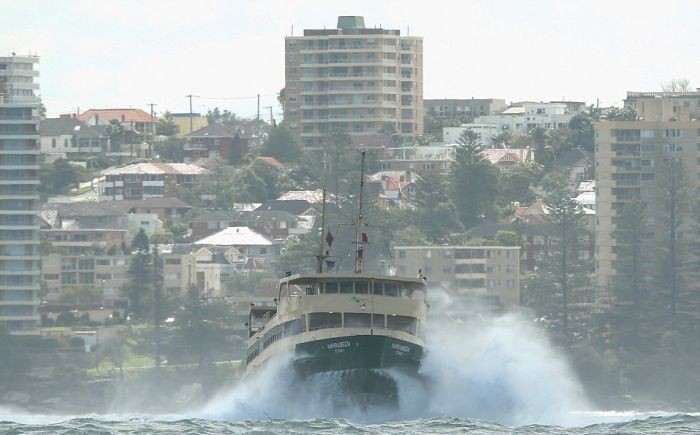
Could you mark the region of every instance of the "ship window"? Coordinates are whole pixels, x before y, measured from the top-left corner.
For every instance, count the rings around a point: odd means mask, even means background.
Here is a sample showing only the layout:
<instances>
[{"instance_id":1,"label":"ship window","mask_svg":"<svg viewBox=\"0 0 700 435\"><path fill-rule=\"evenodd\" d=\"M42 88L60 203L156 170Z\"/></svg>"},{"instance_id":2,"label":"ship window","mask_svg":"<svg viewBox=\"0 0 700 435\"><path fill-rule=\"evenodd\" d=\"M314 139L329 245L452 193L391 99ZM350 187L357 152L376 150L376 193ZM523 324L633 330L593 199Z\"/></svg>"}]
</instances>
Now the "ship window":
<instances>
[{"instance_id":1,"label":"ship window","mask_svg":"<svg viewBox=\"0 0 700 435\"><path fill-rule=\"evenodd\" d=\"M413 317L396 315L387 315L387 329L390 329L402 331L415 335L416 331L417 320Z\"/></svg>"},{"instance_id":2,"label":"ship window","mask_svg":"<svg viewBox=\"0 0 700 435\"><path fill-rule=\"evenodd\" d=\"M301 319L295 319L284 323L284 337L296 335L302 332L302 324Z\"/></svg>"},{"instance_id":3,"label":"ship window","mask_svg":"<svg viewBox=\"0 0 700 435\"><path fill-rule=\"evenodd\" d=\"M353 282L351 281L341 281L340 284L340 293L353 293Z\"/></svg>"},{"instance_id":4,"label":"ship window","mask_svg":"<svg viewBox=\"0 0 700 435\"><path fill-rule=\"evenodd\" d=\"M373 328L380 329L385 329L385 315L383 314L373 314L372 317L373 324Z\"/></svg>"},{"instance_id":5,"label":"ship window","mask_svg":"<svg viewBox=\"0 0 700 435\"><path fill-rule=\"evenodd\" d=\"M309 329L310 331L329 328L337 328L342 326L341 313L308 313L309 321Z\"/></svg>"},{"instance_id":6,"label":"ship window","mask_svg":"<svg viewBox=\"0 0 700 435\"><path fill-rule=\"evenodd\" d=\"M345 323L344 326L348 328L370 328L370 323L371 315L368 313L345 313L344 316Z\"/></svg>"},{"instance_id":7,"label":"ship window","mask_svg":"<svg viewBox=\"0 0 700 435\"><path fill-rule=\"evenodd\" d=\"M368 294L369 292L369 283L370 282L362 280L364 281L356 281L355 284L355 293L360 294Z\"/></svg>"},{"instance_id":8,"label":"ship window","mask_svg":"<svg viewBox=\"0 0 700 435\"><path fill-rule=\"evenodd\" d=\"M326 294L331 293L338 293L338 282L335 281L325 282L325 292Z\"/></svg>"},{"instance_id":9,"label":"ship window","mask_svg":"<svg viewBox=\"0 0 700 435\"><path fill-rule=\"evenodd\" d=\"M384 288L384 292L386 296L394 296L394 297L399 295L399 292L398 285L394 283L385 283Z\"/></svg>"},{"instance_id":10,"label":"ship window","mask_svg":"<svg viewBox=\"0 0 700 435\"><path fill-rule=\"evenodd\" d=\"M305 332L307 331L306 324L306 315L304 314L300 316L300 332Z\"/></svg>"},{"instance_id":11,"label":"ship window","mask_svg":"<svg viewBox=\"0 0 700 435\"><path fill-rule=\"evenodd\" d=\"M373 293L377 295L383 295L384 291L384 283L382 282L376 282L375 280L373 287Z\"/></svg>"}]
</instances>

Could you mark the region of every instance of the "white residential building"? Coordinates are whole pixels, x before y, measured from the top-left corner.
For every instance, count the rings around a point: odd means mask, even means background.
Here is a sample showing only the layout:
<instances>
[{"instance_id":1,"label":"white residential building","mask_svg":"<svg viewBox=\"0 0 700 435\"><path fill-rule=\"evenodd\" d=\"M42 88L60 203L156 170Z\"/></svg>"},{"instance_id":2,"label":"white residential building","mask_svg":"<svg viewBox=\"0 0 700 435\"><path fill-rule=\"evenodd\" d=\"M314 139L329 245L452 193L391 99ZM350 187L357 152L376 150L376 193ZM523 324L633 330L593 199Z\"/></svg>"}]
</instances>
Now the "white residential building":
<instances>
[{"instance_id":1,"label":"white residential building","mask_svg":"<svg viewBox=\"0 0 700 435\"><path fill-rule=\"evenodd\" d=\"M499 114L479 117L475 119L475 124L485 124L496 125L500 131L502 129L508 130L514 135L525 135L531 130L538 127L551 130L568 127L570 120L577 113L572 113L569 109L566 103L533 103L527 102L516 106L512 106Z\"/></svg>"},{"instance_id":2,"label":"white residential building","mask_svg":"<svg viewBox=\"0 0 700 435\"><path fill-rule=\"evenodd\" d=\"M453 144L458 143L458 140L465 130L470 130L474 132L478 135L478 142L482 148L493 148L493 142L492 138L497 135L502 131L498 124L494 124L475 123L473 124L463 124L458 127L443 127L443 142L447 144Z\"/></svg>"}]
</instances>

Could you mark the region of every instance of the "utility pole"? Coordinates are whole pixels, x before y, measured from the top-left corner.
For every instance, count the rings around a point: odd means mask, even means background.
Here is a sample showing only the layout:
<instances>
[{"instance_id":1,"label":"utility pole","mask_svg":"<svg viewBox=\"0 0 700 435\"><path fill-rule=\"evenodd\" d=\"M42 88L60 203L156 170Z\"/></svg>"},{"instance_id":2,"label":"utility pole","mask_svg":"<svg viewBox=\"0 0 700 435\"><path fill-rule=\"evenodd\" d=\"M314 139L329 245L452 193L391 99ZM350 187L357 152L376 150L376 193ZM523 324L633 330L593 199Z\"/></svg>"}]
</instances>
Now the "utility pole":
<instances>
[{"instance_id":1,"label":"utility pole","mask_svg":"<svg viewBox=\"0 0 700 435\"><path fill-rule=\"evenodd\" d=\"M158 104L154 103L147 103L150 107L151 127L150 137L149 152L149 158L153 158L154 141L155 137L156 129L156 124L154 120L154 107Z\"/></svg>"},{"instance_id":2,"label":"utility pole","mask_svg":"<svg viewBox=\"0 0 700 435\"><path fill-rule=\"evenodd\" d=\"M256 128L256 145L259 145L260 131L260 94L257 94L257 107Z\"/></svg>"},{"instance_id":3,"label":"utility pole","mask_svg":"<svg viewBox=\"0 0 700 435\"><path fill-rule=\"evenodd\" d=\"M190 135L193 131L193 116L192 101L193 95L191 94L187 95L186 94L186 98L189 98L189 112L190 130Z\"/></svg>"}]
</instances>

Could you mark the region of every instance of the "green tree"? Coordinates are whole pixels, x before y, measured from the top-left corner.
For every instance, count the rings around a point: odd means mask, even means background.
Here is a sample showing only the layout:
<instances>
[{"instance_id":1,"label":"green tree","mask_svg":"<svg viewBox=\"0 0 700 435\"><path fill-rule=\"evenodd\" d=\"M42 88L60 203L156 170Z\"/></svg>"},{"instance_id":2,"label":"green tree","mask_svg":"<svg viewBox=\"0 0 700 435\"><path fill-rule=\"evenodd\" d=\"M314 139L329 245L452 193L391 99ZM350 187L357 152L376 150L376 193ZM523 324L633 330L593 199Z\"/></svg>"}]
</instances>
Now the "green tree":
<instances>
[{"instance_id":1,"label":"green tree","mask_svg":"<svg viewBox=\"0 0 700 435\"><path fill-rule=\"evenodd\" d=\"M282 125L272 129L262 146L262 154L266 156L271 156L282 162L286 163L298 161L301 158L302 150L300 145L296 138L287 127Z\"/></svg>"},{"instance_id":2,"label":"green tree","mask_svg":"<svg viewBox=\"0 0 700 435\"><path fill-rule=\"evenodd\" d=\"M173 121L173 117L170 111L166 111L163 115L158 121L156 128L156 134L166 136L172 136L176 135L179 131L178 125Z\"/></svg>"},{"instance_id":3,"label":"green tree","mask_svg":"<svg viewBox=\"0 0 700 435\"><path fill-rule=\"evenodd\" d=\"M575 146L580 147L589 152L594 152L595 145L594 136L595 136L594 123L600 121L601 117L601 110L591 104L584 112L574 115L569 123L569 127L572 131L572 140Z\"/></svg>"},{"instance_id":4,"label":"green tree","mask_svg":"<svg viewBox=\"0 0 700 435\"><path fill-rule=\"evenodd\" d=\"M152 285L152 270L153 266L152 262L152 258L149 247L149 239L142 228L133 239L131 247L131 254L128 272L128 276L129 280L125 288L129 301L129 311L132 315L134 319L142 319L146 318L148 313L146 302L150 296Z\"/></svg>"},{"instance_id":5,"label":"green tree","mask_svg":"<svg viewBox=\"0 0 700 435\"><path fill-rule=\"evenodd\" d=\"M41 189L44 193L51 195L57 194L66 191L70 188L79 184L81 179L81 168L72 165L67 159L59 158L50 165L42 170L40 175Z\"/></svg>"},{"instance_id":6,"label":"green tree","mask_svg":"<svg viewBox=\"0 0 700 435\"><path fill-rule=\"evenodd\" d=\"M217 107L213 109L209 109L206 115L207 120L209 125L216 123L228 123L236 121L237 119L236 115L232 112L226 109L222 110Z\"/></svg>"},{"instance_id":7,"label":"green tree","mask_svg":"<svg viewBox=\"0 0 700 435\"><path fill-rule=\"evenodd\" d=\"M669 312L673 329L677 328L677 310L679 298L686 287L683 276L684 270L683 258L687 252L687 247L679 233L691 205L691 199L695 193L691 189L690 177L681 159L668 159L662 170L658 185L660 201L664 211L662 221L665 232L662 249L665 254L659 263L661 267L659 276L661 288L668 286L669 290Z\"/></svg>"},{"instance_id":8,"label":"green tree","mask_svg":"<svg viewBox=\"0 0 700 435\"><path fill-rule=\"evenodd\" d=\"M154 347L155 353L154 358L156 367L160 368L161 340L161 325L165 316L165 304L163 292L163 262L158 249L155 245L152 250L152 276L151 278L153 291L152 304L152 315L154 330Z\"/></svg>"},{"instance_id":9,"label":"green tree","mask_svg":"<svg viewBox=\"0 0 700 435\"><path fill-rule=\"evenodd\" d=\"M351 137L345 130L334 130L324 137L325 171L323 182L327 185L332 185L337 200L339 198L338 194L350 192L353 186L358 185L359 175L354 176L359 170L360 159L353 146Z\"/></svg>"},{"instance_id":10,"label":"green tree","mask_svg":"<svg viewBox=\"0 0 700 435\"><path fill-rule=\"evenodd\" d=\"M570 342L569 313L570 294L572 287L571 276L576 272L580 272L576 266L580 266L578 250L578 236L581 230L583 214L581 206L570 196L563 195L557 198L553 198L548 204L550 222L556 225L558 234L558 250L557 255L558 271L554 274L561 299L561 324L562 332L566 342Z\"/></svg>"},{"instance_id":11,"label":"green tree","mask_svg":"<svg viewBox=\"0 0 700 435\"><path fill-rule=\"evenodd\" d=\"M624 205L617 220L616 227L612 234L615 241L616 260L615 265L615 273L612 292L615 298L615 313L623 325L618 329L625 331L627 322L631 322L633 335L635 339L639 336L642 308L643 284L651 266L647 261L642 245L645 232L646 207L640 200L635 199ZM622 341L628 338L621 336Z\"/></svg>"},{"instance_id":12,"label":"green tree","mask_svg":"<svg viewBox=\"0 0 700 435\"><path fill-rule=\"evenodd\" d=\"M458 145L448 178L453 201L457 209L462 224L465 229L471 228L486 220L495 217L495 200L498 193L498 170L481 156L481 150L477 142L479 136L472 131L467 129L462 134L458 140Z\"/></svg>"},{"instance_id":13,"label":"green tree","mask_svg":"<svg viewBox=\"0 0 700 435\"><path fill-rule=\"evenodd\" d=\"M420 236L415 235L410 237L424 238L433 243L440 243L448 241L457 233L465 230L460 221L458 212L453 202L446 195L447 183L443 176L425 174L415 182L416 192L414 201L416 209L405 219L413 222L416 229L420 229ZM411 234L404 232L404 237Z\"/></svg>"},{"instance_id":14,"label":"green tree","mask_svg":"<svg viewBox=\"0 0 700 435\"><path fill-rule=\"evenodd\" d=\"M528 131L528 135L535 153L535 159L537 163L545 167L551 164L555 160L554 151L551 146L550 141L550 131L541 127L537 127Z\"/></svg>"},{"instance_id":15,"label":"green tree","mask_svg":"<svg viewBox=\"0 0 700 435\"><path fill-rule=\"evenodd\" d=\"M516 166L506 172L499 175L500 194L501 199L504 204L511 204L514 202L525 204L532 202L535 198L531 188L541 179L542 173L542 166L534 162L527 162Z\"/></svg>"},{"instance_id":16,"label":"green tree","mask_svg":"<svg viewBox=\"0 0 700 435\"><path fill-rule=\"evenodd\" d=\"M626 106L622 108L612 107L608 112L605 118L609 121L637 121L637 114L635 109L628 106Z\"/></svg>"},{"instance_id":17,"label":"green tree","mask_svg":"<svg viewBox=\"0 0 700 435\"><path fill-rule=\"evenodd\" d=\"M121 147L126 141L126 133L123 127L119 121L115 119L110 120L106 130L109 138L110 144L110 151L115 152L121 151Z\"/></svg>"},{"instance_id":18,"label":"green tree","mask_svg":"<svg viewBox=\"0 0 700 435\"><path fill-rule=\"evenodd\" d=\"M205 368L207 364L212 362L212 357L218 349L225 348L233 335L231 329L235 317L231 307L227 303L212 301L192 300L183 305L175 315L174 329L170 344L172 353L187 353L197 357L200 368Z\"/></svg>"},{"instance_id":19,"label":"green tree","mask_svg":"<svg viewBox=\"0 0 700 435\"><path fill-rule=\"evenodd\" d=\"M509 148L510 144L513 139L513 136L510 130L503 129L496 135L492 137L493 148Z\"/></svg>"},{"instance_id":20,"label":"green tree","mask_svg":"<svg viewBox=\"0 0 700 435\"><path fill-rule=\"evenodd\" d=\"M156 151L160 159L167 162L176 162L180 163L184 161L185 154L184 147L184 140L176 137L168 137L165 141L156 143Z\"/></svg>"}]
</instances>

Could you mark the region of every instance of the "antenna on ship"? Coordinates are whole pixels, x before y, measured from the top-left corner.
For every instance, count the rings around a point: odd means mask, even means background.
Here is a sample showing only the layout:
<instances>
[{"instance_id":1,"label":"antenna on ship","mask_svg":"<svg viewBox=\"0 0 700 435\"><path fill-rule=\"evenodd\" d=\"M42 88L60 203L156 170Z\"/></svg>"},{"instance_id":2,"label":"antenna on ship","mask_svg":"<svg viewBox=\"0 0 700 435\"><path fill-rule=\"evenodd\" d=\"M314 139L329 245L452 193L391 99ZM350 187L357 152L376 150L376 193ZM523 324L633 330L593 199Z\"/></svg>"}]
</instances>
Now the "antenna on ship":
<instances>
[{"instance_id":1,"label":"antenna on ship","mask_svg":"<svg viewBox=\"0 0 700 435\"><path fill-rule=\"evenodd\" d=\"M322 201L321 224L321 234L319 248L319 252L317 256L317 271L319 274L323 272L323 262L326 257L324 254L324 246L325 224L326 198L326 186L322 186Z\"/></svg>"},{"instance_id":2,"label":"antenna on ship","mask_svg":"<svg viewBox=\"0 0 700 435\"><path fill-rule=\"evenodd\" d=\"M359 199L358 212L356 226L356 241L355 264L355 274L363 274L363 249L364 245L367 241L367 237L363 230L363 216L362 212L363 202L364 178L365 166L365 156L366 152L364 149L361 154L361 169L360 186Z\"/></svg>"}]
</instances>

